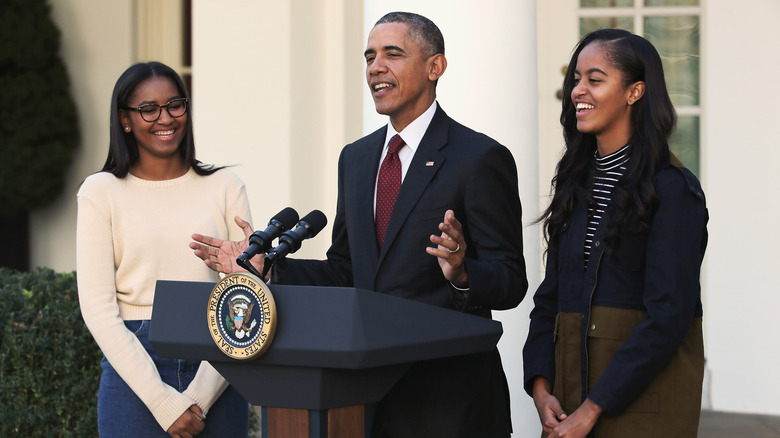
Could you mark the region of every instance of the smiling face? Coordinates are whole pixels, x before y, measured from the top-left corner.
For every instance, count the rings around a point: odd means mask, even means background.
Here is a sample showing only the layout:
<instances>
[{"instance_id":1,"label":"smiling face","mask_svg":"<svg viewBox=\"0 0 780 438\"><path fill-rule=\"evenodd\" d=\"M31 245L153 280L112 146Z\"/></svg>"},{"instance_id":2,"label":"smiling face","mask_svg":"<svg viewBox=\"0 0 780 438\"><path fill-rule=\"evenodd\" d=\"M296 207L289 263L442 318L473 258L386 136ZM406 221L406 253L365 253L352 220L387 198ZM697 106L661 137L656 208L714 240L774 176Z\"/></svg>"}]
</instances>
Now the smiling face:
<instances>
[{"instance_id":1,"label":"smiling face","mask_svg":"<svg viewBox=\"0 0 780 438\"><path fill-rule=\"evenodd\" d=\"M146 122L138 111L132 110L121 110L120 115L123 128L127 133L128 127L135 138L138 148L139 157L137 165L141 165L156 160L182 160L178 150L184 136L188 117L188 113L176 118L171 117L167 110L163 109L158 119L153 122ZM128 102L128 107L136 107L147 104L164 105L173 99L182 97L173 81L165 77L152 77L140 83L132 93Z\"/></svg>"},{"instance_id":2,"label":"smiling face","mask_svg":"<svg viewBox=\"0 0 780 438\"><path fill-rule=\"evenodd\" d=\"M366 78L378 113L389 116L394 128L399 132L429 108L435 99L435 89L436 81L446 69L446 60L443 54L436 54L426 57L417 43L409 36L408 25L403 23L383 23L375 26L370 33L365 53L366 65Z\"/></svg>"},{"instance_id":3,"label":"smiling face","mask_svg":"<svg viewBox=\"0 0 780 438\"><path fill-rule=\"evenodd\" d=\"M628 142L633 132L631 113L631 105L641 98L644 91L644 82L638 82L625 87L622 73L607 58L605 48L599 43L591 43L582 49L578 56L574 77L574 87L570 97L575 106L578 131L596 136L599 155L603 156L618 150Z\"/></svg>"}]
</instances>

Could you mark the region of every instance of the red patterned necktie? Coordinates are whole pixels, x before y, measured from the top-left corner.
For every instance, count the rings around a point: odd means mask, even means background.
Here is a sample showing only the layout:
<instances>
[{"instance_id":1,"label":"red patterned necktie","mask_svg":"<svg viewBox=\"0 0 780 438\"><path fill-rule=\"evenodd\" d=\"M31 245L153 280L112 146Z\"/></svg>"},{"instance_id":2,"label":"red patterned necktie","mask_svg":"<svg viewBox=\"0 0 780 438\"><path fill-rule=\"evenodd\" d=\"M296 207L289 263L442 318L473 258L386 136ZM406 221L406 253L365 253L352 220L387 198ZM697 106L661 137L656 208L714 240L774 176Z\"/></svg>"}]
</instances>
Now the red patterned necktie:
<instances>
[{"instance_id":1,"label":"red patterned necktie","mask_svg":"<svg viewBox=\"0 0 780 438\"><path fill-rule=\"evenodd\" d=\"M380 167L377 185L377 194L375 224L376 228L377 242L380 250L383 244L386 231L396 198L400 189L402 173L400 160L398 156L398 152L405 144L402 138L397 134L391 138L388 147L388 152Z\"/></svg>"}]
</instances>

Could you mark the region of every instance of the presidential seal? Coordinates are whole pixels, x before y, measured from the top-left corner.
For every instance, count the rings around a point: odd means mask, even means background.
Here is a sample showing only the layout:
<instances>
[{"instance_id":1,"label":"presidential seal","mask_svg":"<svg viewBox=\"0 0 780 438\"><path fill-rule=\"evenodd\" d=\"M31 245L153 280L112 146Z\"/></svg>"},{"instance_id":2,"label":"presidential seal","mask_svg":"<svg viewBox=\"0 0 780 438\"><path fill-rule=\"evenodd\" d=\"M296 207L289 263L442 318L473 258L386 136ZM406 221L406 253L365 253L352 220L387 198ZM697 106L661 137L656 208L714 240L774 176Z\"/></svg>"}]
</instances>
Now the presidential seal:
<instances>
[{"instance_id":1,"label":"presidential seal","mask_svg":"<svg viewBox=\"0 0 780 438\"><path fill-rule=\"evenodd\" d=\"M209 331L217 347L229 357L242 360L252 359L261 356L270 346L276 329L276 309L272 294L267 285L256 276L248 273L235 273L226 276L216 284L212 291L208 302L207 319Z\"/></svg>"}]
</instances>

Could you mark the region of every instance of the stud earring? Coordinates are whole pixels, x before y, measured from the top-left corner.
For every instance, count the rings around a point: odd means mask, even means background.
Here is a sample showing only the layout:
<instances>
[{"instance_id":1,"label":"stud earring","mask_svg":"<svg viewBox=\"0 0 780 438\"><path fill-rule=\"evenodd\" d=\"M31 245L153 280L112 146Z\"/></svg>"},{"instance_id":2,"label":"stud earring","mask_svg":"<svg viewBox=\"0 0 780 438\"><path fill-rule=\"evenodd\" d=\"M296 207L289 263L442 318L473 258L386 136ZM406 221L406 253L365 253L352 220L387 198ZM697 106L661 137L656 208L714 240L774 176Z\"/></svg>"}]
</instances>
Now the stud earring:
<instances>
[{"instance_id":1,"label":"stud earring","mask_svg":"<svg viewBox=\"0 0 780 438\"><path fill-rule=\"evenodd\" d=\"M129 132L128 133L132 130L131 129L129 126L125 126L124 128L125 132Z\"/></svg>"}]
</instances>

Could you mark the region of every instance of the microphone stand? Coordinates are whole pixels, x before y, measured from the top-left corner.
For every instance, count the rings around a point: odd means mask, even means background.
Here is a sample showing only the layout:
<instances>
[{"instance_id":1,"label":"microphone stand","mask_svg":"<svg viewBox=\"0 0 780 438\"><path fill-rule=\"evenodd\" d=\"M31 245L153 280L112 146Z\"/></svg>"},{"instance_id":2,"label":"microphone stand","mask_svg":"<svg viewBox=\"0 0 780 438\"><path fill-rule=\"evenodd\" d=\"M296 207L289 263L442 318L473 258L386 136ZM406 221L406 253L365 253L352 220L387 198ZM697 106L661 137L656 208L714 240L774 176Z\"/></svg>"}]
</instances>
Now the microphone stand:
<instances>
[{"instance_id":1,"label":"microphone stand","mask_svg":"<svg viewBox=\"0 0 780 438\"><path fill-rule=\"evenodd\" d=\"M264 279L266 275L272 266L273 265L273 261L267 258L264 259L263 276L259 278Z\"/></svg>"},{"instance_id":2,"label":"microphone stand","mask_svg":"<svg viewBox=\"0 0 780 438\"><path fill-rule=\"evenodd\" d=\"M254 266L250 263L248 259L245 259L240 257L236 259L236 263L240 266L259 278L262 281L264 281L265 274L266 269L265 268L262 276Z\"/></svg>"}]
</instances>

